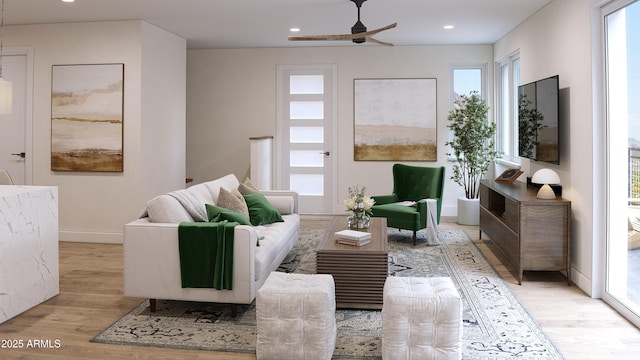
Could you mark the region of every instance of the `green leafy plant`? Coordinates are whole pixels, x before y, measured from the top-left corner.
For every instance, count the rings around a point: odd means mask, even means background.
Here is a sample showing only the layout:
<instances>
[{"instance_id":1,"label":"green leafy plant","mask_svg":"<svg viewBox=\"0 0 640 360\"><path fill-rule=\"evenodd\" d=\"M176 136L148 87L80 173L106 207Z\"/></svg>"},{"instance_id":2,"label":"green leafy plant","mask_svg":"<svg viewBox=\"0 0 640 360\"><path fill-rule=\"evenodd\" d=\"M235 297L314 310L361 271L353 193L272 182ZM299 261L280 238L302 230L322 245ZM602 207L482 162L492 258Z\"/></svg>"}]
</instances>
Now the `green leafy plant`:
<instances>
[{"instance_id":1,"label":"green leafy plant","mask_svg":"<svg viewBox=\"0 0 640 360\"><path fill-rule=\"evenodd\" d=\"M500 153L496 151L494 137L496 130L496 124L488 121L488 112L489 108L485 101L479 97L475 90L468 95L462 95L454 104L454 109L450 112L448 117L449 123L448 128L453 132L453 139L445 144L451 147L451 153L446 154L455 156L456 162L453 168L452 180L464 188L466 199L477 199L479 195L479 181L488 170L492 162Z\"/></svg>"}]
</instances>

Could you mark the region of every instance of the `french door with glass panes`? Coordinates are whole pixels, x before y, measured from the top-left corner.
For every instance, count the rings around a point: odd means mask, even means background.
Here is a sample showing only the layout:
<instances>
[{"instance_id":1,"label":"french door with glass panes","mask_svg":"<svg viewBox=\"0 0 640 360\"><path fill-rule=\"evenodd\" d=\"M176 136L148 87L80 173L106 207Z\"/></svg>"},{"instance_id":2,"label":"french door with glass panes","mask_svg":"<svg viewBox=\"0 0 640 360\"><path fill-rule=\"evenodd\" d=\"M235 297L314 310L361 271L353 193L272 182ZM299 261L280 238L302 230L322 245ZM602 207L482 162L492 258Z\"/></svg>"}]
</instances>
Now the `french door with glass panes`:
<instances>
[{"instance_id":1,"label":"french door with glass panes","mask_svg":"<svg viewBox=\"0 0 640 360\"><path fill-rule=\"evenodd\" d=\"M278 121L278 133L276 149L276 189L288 189L299 193L299 213L331 213L332 207L333 191L336 181L333 177L335 164L333 160L335 153L333 143L337 110L337 65L279 65L277 69L278 95L277 117Z\"/></svg>"},{"instance_id":2,"label":"french door with glass panes","mask_svg":"<svg viewBox=\"0 0 640 360\"><path fill-rule=\"evenodd\" d=\"M617 0L609 3L601 9L604 29L605 72L607 144L607 190L606 194L607 216L606 278L603 299L635 324L640 326L640 105L637 100L640 95L640 72L637 65L640 61L640 1L624 0Z\"/></svg>"}]
</instances>

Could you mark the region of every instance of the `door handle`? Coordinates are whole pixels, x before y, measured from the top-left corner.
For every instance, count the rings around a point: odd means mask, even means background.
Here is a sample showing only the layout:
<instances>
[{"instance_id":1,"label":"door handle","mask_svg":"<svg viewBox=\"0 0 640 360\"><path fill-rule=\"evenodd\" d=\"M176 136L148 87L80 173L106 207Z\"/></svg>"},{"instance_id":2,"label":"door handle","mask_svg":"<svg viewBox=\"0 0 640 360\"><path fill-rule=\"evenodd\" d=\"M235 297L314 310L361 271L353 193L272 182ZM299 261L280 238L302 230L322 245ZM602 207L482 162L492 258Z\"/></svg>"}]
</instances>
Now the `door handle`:
<instances>
[{"instance_id":1,"label":"door handle","mask_svg":"<svg viewBox=\"0 0 640 360\"><path fill-rule=\"evenodd\" d=\"M22 153L13 153L10 155L21 156L19 157L24 158L26 157L26 153L24 152L20 152Z\"/></svg>"},{"instance_id":2,"label":"door handle","mask_svg":"<svg viewBox=\"0 0 640 360\"><path fill-rule=\"evenodd\" d=\"M330 154L330 152L328 151L324 151L326 152L319 152L322 154L326 156L329 156Z\"/></svg>"}]
</instances>

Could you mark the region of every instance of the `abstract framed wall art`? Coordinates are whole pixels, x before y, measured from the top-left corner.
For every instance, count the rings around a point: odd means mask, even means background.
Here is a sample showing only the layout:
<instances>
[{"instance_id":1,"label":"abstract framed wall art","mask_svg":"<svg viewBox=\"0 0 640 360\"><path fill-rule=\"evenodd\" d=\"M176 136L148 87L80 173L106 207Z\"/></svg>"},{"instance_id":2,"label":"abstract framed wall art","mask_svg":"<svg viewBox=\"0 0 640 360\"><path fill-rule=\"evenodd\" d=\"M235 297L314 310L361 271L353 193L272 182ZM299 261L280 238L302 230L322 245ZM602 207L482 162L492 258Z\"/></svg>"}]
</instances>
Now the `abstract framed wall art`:
<instances>
[{"instance_id":1,"label":"abstract framed wall art","mask_svg":"<svg viewBox=\"0 0 640 360\"><path fill-rule=\"evenodd\" d=\"M89 64L87 65L52 65L51 117L51 171L123 172L123 113L124 91L124 64Z\"/></svg>"},{"instance_id":2,"label":"abstract framed wall art","mask_svg":"<svg viewBox=\"0 0 640 360\"><path fill-rule=\"evenodd\" d=\"M354 79L354 161L437 161L436 79L431 78L397 79Z\"/></svg>"}]
</instances>

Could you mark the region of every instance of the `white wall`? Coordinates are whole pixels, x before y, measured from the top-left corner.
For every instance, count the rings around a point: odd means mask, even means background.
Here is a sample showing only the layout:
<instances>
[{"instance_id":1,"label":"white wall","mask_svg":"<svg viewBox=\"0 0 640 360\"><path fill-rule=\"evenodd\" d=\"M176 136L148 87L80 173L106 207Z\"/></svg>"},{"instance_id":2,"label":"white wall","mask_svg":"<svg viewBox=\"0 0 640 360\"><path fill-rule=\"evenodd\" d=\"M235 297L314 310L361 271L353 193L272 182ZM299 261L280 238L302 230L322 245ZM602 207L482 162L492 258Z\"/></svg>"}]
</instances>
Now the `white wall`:
<instances>
[{"instance_id":1,"label":"white wall","mask_svg":"<svg viewBox=\"0 0 640 360\"><path fill-rule=\"evenodd\" d=\"M140 163L143 177L139 188L140 200L143 205L153 197L165 192L185 187L186 167L186 41L159 28L147 23L142 23L142 89L141 94L142 114L140 143L136 145L141 149L142 155Z\"/></svg>"},{"instance_id":2,"label":"white wall","mask_svg":"<svg viewBox=\"0 0 640 360\"><path fill-rule=\"evenodd\" d=\"M148 152L165 147L165 141L156 140L170 137L167 133L176 131L174 148L184 148L184 116L185 111L184 90L186 41L141 21L123 21L62 24L50 24L6 27L4 31L5 45L30 45L34 47L33 142L33 184L58 186L59 192L59 225L61 241L122 242L123 225L139 216L152 191L158 193L184 186L184 150L176 152L167 158L162 151L152 165L147 164L153 156ZM124 63L124 173L52 172L50 164L51 144L51 65L64 64L97 64L102 63ZM167 111L170 103L177 103L176 111ZM144 184L153 177L158 185ZM168 124L179 124L171 128L164 128ZM143 142L152 144L147 148Z\"/></svg>"},{"instance_id":3,"label":"white wall","mask_svg":"<svg viewBox=\"0 0 640 360\"><path fill-rule=\"evenodd\" d=\"M519 48L521 63L521 83L526 83L550 76L558 74L560 79L561 99L561 121L565 122L562 128L560 165L538 163L523 159L524 178L542 167L551 168L560 174L563 187L563 197L572 201L572 259L573 267L572 280L588 294L592 294L594 237L593 224L594 217L605 216L602 212L594 207L594 164L592 96L591 29L590 15L591 7L590 1L578 0L555 0L494 45L494 55L497 61Z\"/></svg>"},{"instance_id":4,"label":"white wall","mask_svg":"<svg viewBox=\"0 0 640 360\"><path fill-rule=\"evenodd\" d=\"M365 184L370 194L386 194L392 191L392 162L379 162L353 161L353 78L437 78L437 102L438 162L413 162L413 164L428 166L446 165L450 176L452 163L447 160L444 143L448 140L447 120L450 98L450 64L486 63L492 64L492 46L402 46L390 47L366 46L248 49L189 50L187 76L187 175L197 183L232 173L242 179L249 174L250 156L250 136L276 135L276 64L338 64L338 155L338 193L333 201L335 213L344 212L342 202L348 187L357 184ZM458 186L449 180L445 187L443 216L456 216L457 198L464 193ZM490 80L493 75L491 69L488 75Z\"/></svg>"},{"instance_id":5,"label":"white wall","mask_svg":"<svg viewBox=\"0 0 640 360\"><path fill-rule=\"evenodd\" d=\"M560 173L564 187L564 196L573 202L573 278L586 293L592 294L593 243L598 244L591 226L593 219L604 215L594 207L592 104L591 97L592 82L590 24L590 2L581 0L555 0L493 46L439 46L405 47L360 46L309 48L190 50L185 58L186 41L142 21L53 24L4 27L4 41L7 46L32 45L34 49L33 158L33 184L59 186L60 240L111 242L121 242L123 224L138 216L147 200L157 194L184 186L184 176L193 177L196 183L231 173L243 178L249 171L249 136L276 135L276 64L338 63L338 193L334 202L336 211L342 212L341 201L349 185L366 184L373 195L391 191L391 162L353 162L353 78L376 78L429 77L438 79L438 161L417 164L447 166L449 175L452 163L446 160L447 122L450 88L450 63L491 63L520 48L522 83L559 73L563 97L569 105L562 111L569 119L563 139L561 166L547 165ZM90 64L94 63L125 63L124 173L55 173L50 170L50 114L51 66L55 64ZM443 216L456 215L456 199L463 191L449 180L445 187ZM522 161L527 176L543 165ZM494 78L491 65L488 78Z\"/></svg>"}]
</instances>

